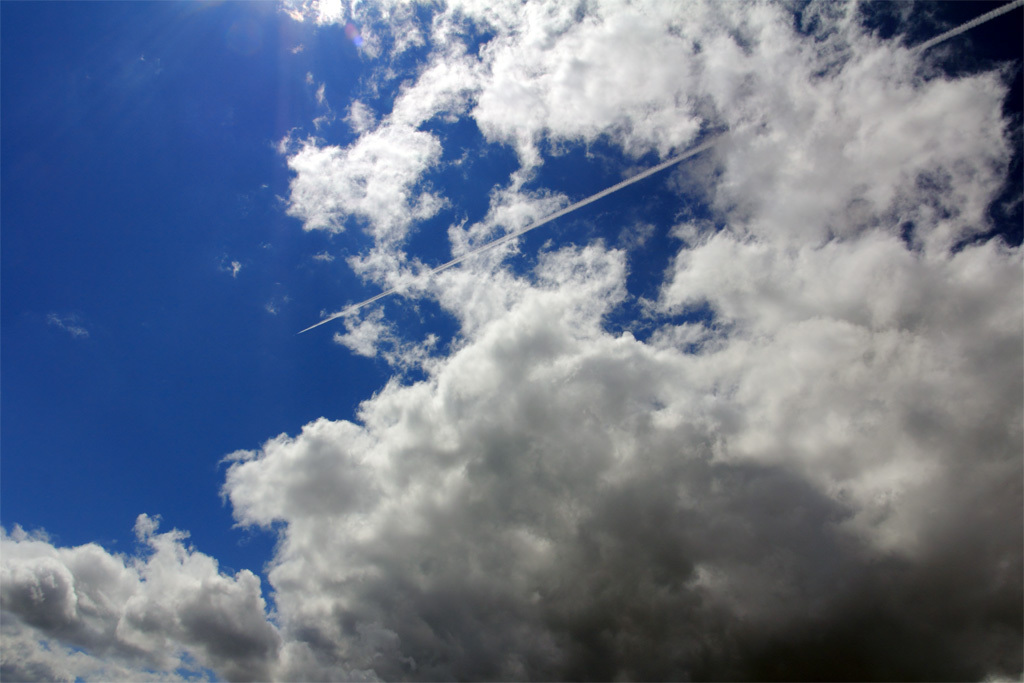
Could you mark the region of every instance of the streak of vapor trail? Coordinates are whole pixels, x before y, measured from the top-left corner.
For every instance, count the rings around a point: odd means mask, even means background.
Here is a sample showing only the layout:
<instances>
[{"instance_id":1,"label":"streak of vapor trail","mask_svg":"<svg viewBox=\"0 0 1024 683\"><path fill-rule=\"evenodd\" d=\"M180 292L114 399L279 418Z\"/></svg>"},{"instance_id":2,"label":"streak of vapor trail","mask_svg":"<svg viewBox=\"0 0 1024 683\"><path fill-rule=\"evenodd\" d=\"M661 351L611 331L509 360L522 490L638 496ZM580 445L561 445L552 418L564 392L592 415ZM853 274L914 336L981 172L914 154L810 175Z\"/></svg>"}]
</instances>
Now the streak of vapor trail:
<instances>
[{"instance_id":1,"label":"streak of vapor trail","mask_svg":"<svg viewBox=\"0 0 1024 683\"><path fill-rule=\"evenodd\" d=\"M911 51L917 53L928 49L946 40L961 34L979 25L1024 5L1024 0L1014 0L1004 5L964 23L959 26L916 46Z\"/></svg>"},{"instance_id":2,"label":"streak of vapor trail","mask_svg":"<svg viewBox=\"0 0 1024 683\"><path fill-rule=\"evenodd\" d=\"M475 248L427 272L428 277L445 270L480 252L490 249L516 238L545 224L602 198L623 188L708 149L719 142L726 134L721 134L681 154L571 205L540 220L523 229L508 234ZM977 17L912 48L912 52L919 53L988 21L1024 5L1024 0L1014 0L998 8ZM399 288L395 287L382 292L361 302L349 306L300 331L301 334L340 317L347 315L396 292Z\"/></svg>"},{"instance_id":3,"label":"streak of vapor trail","mask_svg":"<svg viewBox=\"0 0 1024 683\"><path fill-rule=\"evenodd\" d=\"M550 222L663 170L707 150L722 140L726 134L721 134L657 165L583 199L543 218L522 229L509 233L477 247L430 270L426 275L429 277L452 267L472 256L517 238ZM331 321L356 311L397 291L396 286L359 303L351 305L298 332L299 335Z\"/></svg>"}]
</instances>

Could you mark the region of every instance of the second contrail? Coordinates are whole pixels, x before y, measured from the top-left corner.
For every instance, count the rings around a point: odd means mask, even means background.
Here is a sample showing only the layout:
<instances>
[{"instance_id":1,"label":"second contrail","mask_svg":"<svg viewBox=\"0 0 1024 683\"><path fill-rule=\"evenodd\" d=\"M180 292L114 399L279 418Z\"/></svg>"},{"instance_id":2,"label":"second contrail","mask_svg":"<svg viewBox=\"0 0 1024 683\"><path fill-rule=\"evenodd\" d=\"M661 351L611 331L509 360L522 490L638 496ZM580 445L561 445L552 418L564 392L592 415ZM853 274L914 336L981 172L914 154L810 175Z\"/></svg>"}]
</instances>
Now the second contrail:
<instances>
[{"instance_id":1,"label":"second contrail","mask_svg":"<svg viewBox=\"0 0 1024 683\"><path fill-rule=\"evenodd\" d=\"M961 34L979 25L1024 5L1024 0L1013 0L991 11L979 16L974 19L964 23L951 30L944 33L916 46L912 50L919 53L924 51L944 41Z\"/></svg>"},{"instance_id":2,"label":"second contrail","mask_svg":"<svg viewBox=\"0 0 1024 683\"><path fill-rule=\"evenodd\" d=\"M692 157L712 147L724 138L725 133L712 138L676 156L566 207L539 220L524 228L507 234L475 248L432 269L427 273L428 277L450 268L472 256L517 238L550 222L687 159ZM396 292L399 288L395 287L382 292L361 302L349 306L300 331L301 334L343 316L347 315Z\"/></svg>"}]
</instances>

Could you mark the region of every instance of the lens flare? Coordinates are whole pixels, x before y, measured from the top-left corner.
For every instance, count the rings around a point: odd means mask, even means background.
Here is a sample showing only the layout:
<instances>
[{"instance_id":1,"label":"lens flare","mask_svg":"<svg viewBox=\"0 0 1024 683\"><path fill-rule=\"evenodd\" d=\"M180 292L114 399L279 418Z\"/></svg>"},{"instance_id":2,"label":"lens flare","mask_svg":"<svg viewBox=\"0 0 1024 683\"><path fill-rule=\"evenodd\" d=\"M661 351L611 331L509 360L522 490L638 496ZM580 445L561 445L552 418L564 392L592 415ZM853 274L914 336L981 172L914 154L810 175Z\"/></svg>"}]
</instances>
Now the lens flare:
<instances>
[{"instance_id":1,"label":"lens flare","mask_svg":"<svg viewBox=\"0 0 1024 683\"><path fill-rule=\"evenodd\" d=\"M357 27L352 23L350 22L345 25L345 34L348 39L354 43L357 48L363 46L363 39Z\"/></svg>"}]
</instances>

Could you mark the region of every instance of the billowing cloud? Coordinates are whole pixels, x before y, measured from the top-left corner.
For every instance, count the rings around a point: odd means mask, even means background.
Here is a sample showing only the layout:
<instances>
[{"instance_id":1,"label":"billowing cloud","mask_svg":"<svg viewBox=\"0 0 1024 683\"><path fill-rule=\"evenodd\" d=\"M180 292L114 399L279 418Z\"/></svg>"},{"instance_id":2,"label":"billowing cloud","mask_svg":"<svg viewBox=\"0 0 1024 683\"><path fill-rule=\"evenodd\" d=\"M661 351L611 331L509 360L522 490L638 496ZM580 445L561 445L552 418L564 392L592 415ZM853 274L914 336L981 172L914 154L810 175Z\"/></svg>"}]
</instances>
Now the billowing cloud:
<instances>
[{"instance_id":1,"label":"billowing cloud","mask_svg":"<svg viewBox=\"0 0 1024 683\"><path fill-rule=\"evenodd\" d=\"M388 126L366 133L352 147L322 146L311 140L300 143L299 150L288 159L288 165L297 174L292 182L288 213L302 219L306 230L322 229L334 232L344 231L344 221L351 215L366 222L368 231L379 241L390 243L401 241L412 222L431 217L442 205L438 196L426 190L416 190L419 177L439 158L441 147L434 136L407 126Z\"/></svg>"},{"instance_id":2,"label":"billowing cloud","mask_svg":"<svg viewBox=\"0 0 1024 683\"><path fill-rule=\"evenodd\" d=\"M1008 88L1000 72L946 76L921 53L864 31L856 5L811 4L800 27L784 5L733 5L509 3L491 1L438 6L424 26L432 50L379 122L354 103L349 111L356 138L347 148L309 139L287 152L293 178L289 209L309 229L341 230L351 216L365 223L373 245L349 264L377 282L438 303L459 328L449 345L406 340L380 309L347 319L335 339L354 353L422 371L415 381L398 374L346 421L323 418L230 457L222 491L240 525L276 533L279 542L266 571L274 610L266 610L253 574L222 575L211 559L140 522L150 559L126 560L91 546L64 550L30 537L5 537L3 602L13 670L30 677L71 664L81 653L32 646L40 638L83 648L112 666L173 668L181 651L224 676L287 680L460 679L984 679L1024 671L1024 516L1024 297L1022 249L991 235L989 208L1002 190L1013 154L1012 133L1000 110ZM403 239L446 200L423 180L441 162L444 140L430 122L454 117L473 120L486 140L513 147L521 165L490 194L486 218L447 230L454 256L569 203L563 195L527 187L546 146L607 143L630 165L642 154L669 155L707 132L728 132L700 161L671 172L680 197L669 266L636 327L608 322L637 296L628 289L633 253L601 243L544 247L530 270L507 265L513 242L425 282ZM72 560L89 552L105 568L86 575ZM386 3L372 32L388 34ZM487 39L469 50L470 28Z\"/></svg>"},{"instance_id":3,"label":"billowing cloud","mask_svg":"<svg viewBox=\"0 0 1024 683\"><path fill-rule=\"evenodd\" d=\"M240 458L228 472L225 489L241 524L282 525L281 546L269 573L284 630L304 634L324 665L370 668L382 678L829 678L839 656L853 678L976 677L1020 669L1019 606L1021 561L1020 292L1001 298L980 319L899 328L811 316L772 333L719 339L697 354L602 331L601 316L623 298L624 254L592 248L552 253L541 262L537 286L446 361L427 382L391 386L362 406L359 423L318 421L294 438L281 437ZM1003 261L989 278L1011 291L1023 274L1007 253L985 247L963 258Z\"/></svg>"},{"instance_id":4,"label":"billowing cloud","mask_svg":"<svg viewBox=\"0 0 1024 683\"><path fill-rule=\"evenodd\" d=\"M609 139L628 155L677 150L704 129L729 131L710 156L676 173L676 186L709 205L712 219L680 217L678 250L650 314L660 326L647 342L605 330L602 321L626 295L627 255L597 245L548 253L531 277L502 269L502 251L439 275L430 291L460 321L464 342L417 385L392 384L362 406L359 423L320 421L233 464L224 487L242 524L280 527L282 543L269 575L286 633L303 633L320 666L368 669L383 678L833 678L838 668L851 678L970 678L1020 672L1022 378L1021 253L997 240L971 241L989 230L987 208L1002 187L1011 151L1000 105L1007 89L999 73L943 78L896 41L882 42L860 29L854 8L808 7L806 37L778 5L622 8L595 3L582 16L563 4L467 4L434 19L435 36L458 36L463 22L478 22L496 33L455 87L430 68L396 103L394 116L417 126L435 111L466 109L445 97L412 100L409 93L456 93L487 138L515 146L523 165L480 224L450 229L454 254L529 217L540 199L521 190L543 141L564 144ZM352 346L382 325L379 312L343 337ZM674 324L666 317L710 309L710 322ZM314 491L325 480L344 493L329 500Z\"/></svg>"},{"instance_id":5,"label":"billowing cloud","mask_svg":"<svg viewBox=\"0 0 1024 683\"><path fill-rule=\"evenodd\" d=\"M136 523L136 533L144 549L134 557L116 556L93 544L70 548L56 548L43 536L28 534L16 527L13 533L0 536L3 561L0 566L4 647L0 669L5 680L152 679L155 671L214 669L230 680L266 679L279 646L277 630L267 621L259 578L246 569L230 577L220 572L216 560L185 545L186 534L176 531L157 533L157 521L141 514ZM32 643L53 641L53 647L31 647Z\"/></svg>"},{"instance_id":6,"label":"billowing cloud","mask_svg":"<svg viewBox=\"0 0 1024 683\"><path fill-rule=\"evenodd\" d=\"M473 114L480 128L489 138L514 144L525 163L539 162L536 146L542 136L564 141L592 141L610 135L628 154L640 154L653 149L664 155L688 144L700 129L701 119L696 113L702 95L694 74L700 67L693 38L673 7L652 5L644 12L604 4L580 22L572 5L553 2L530 4L512 30L486 45L489 73ZM483 5L475 5L467 11L479 18L486 15Z\"/></svg>"}]
</instances>

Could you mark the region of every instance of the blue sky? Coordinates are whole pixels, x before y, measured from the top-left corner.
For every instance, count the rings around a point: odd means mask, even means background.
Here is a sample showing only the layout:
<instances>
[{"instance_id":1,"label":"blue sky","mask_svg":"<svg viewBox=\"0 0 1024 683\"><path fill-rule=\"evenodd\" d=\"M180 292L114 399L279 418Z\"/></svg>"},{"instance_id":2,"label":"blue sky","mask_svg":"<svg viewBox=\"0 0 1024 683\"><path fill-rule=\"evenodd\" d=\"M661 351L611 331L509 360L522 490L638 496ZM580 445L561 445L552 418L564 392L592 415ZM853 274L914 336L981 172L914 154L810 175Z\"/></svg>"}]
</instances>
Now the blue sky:
<instances>
[{"instance_id":1,"label":"blue sky","mask_svg":"<svg viewBox=\"0 0 1024 683\"><path fill-rule=\"evenodd\" d=\"M352 286L343 273L318 271L308 257L331 246L320 235L303 233L275 197L287 195L288 174L274 146L292 127L311 120L316 100L303 78L314 63L348 62L330 74L335 88L354 87L361 66L354 47L320 37L304 55L288 52L303 39L302 27L265 5L154 5L126 3L93 6L16 4L6 7L4 112L9 134L4 136L4 433L5 519L33 519L71 544L99 539L131 543L129 520L150 505L185 516L177 524L234 549L230 515L218 499L222 455L320 416L329 404L332 416L345 415L382 380L380 370L365 362L358 368L330 346L294 336L303 323L318 316L311 293ZM77 317L89 336L76 338L47 321L50 314ZM256 47L233 44L234 34L251 30ZM228 269L234 260L242 265L235 277Z\"/></svg>"},{"instance_id":2,"label":"blue sky","mask_svg":"<svg viewBox=\"0 0 1024 683\"><path fill-rule=\"evenodd\" d=\"M508 3L0 3L0 189L0 355L5 677L132 678L157 672L225 678L819 678L836 670L799 654L817 629L829 661L857 662L854 677L1020 675L1021 610L999 613L996 603L1020 605L1022 396L1021 8L920 53L910 48L1002 3L748 5ZM725 132L708 151L430 279L427 270ZM933 620L886 592L924 583L923 601L962 591L971 581L995 588L957 600ZM320 318L394 286L399 293L299 336ZM844 632L888 628L904 655ZM969 570L949 553L967 538L980 539ZM699 633L666 624L684 612Z\"/></svg>"}]
</instances>

